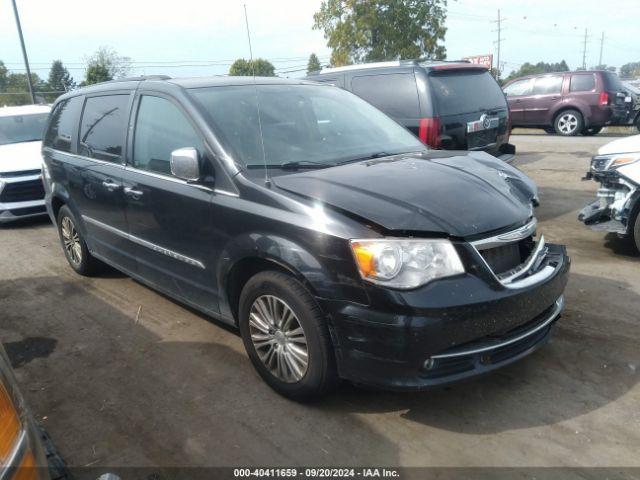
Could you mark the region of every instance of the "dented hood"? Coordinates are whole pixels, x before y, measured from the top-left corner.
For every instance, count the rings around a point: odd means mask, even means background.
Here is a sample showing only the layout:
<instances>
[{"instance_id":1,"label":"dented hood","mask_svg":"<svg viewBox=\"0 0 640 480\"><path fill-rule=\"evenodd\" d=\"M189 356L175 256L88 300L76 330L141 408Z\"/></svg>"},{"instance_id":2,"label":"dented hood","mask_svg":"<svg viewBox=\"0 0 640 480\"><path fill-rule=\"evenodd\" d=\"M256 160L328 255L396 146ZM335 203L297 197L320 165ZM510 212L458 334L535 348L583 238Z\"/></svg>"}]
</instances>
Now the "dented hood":
<instances>
[{"instance_id":1,"label":"dented hood","mask_svg":"<svg viewBox=\"0 0 640 480\"><path fill-rule=\"evenodd\" d=\"M335 167L280 176L272 180L280 189L320 201L337 209L356 215L391 231L405 231L439 233L459 237L467 237L526 223L532 214L532 201L537 201L537 191L534 183L520 171L483 152L453 152L431 151L425 154L394 156Z\"/></svg>"}]
</instances>

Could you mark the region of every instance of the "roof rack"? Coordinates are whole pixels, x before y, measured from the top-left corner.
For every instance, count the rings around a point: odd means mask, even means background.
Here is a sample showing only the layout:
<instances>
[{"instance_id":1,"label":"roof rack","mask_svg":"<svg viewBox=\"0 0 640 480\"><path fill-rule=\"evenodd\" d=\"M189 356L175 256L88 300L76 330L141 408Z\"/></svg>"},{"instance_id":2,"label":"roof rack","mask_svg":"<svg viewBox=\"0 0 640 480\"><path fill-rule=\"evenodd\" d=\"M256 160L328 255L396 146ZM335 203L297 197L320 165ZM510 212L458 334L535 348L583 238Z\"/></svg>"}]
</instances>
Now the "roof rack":
<instances>
[{"instance_id":1,"label":"roof rack","mask_svg":"<svg viewBox=\"0 0 640 480\"><path fill-rule=\"evenodd\" d=\"M442 60L420 59L412 59L408 60L402 60L378 62L359 64L330 68L324 68L317 72L313 72L314 74L321 73L321 74L347 71L354 70L379 68L390 67L415 66L436 65L450 63L454 64L457 63L471 63L470 61L465 59L457 60Z\"/></svg>"},{"instance_id":2,"label":"roof rack","mask_svg":"<svg viewBox=\"0 0 640 480\"><path fill-rule=\"evenodd\" d=\"M173 78L167 75L142 75L138 76L126 77L110 80L104 82L100 82L93 85L99 85L113 83L134 81L157 80L168 80Z\"/></svg>"}]
</instances>

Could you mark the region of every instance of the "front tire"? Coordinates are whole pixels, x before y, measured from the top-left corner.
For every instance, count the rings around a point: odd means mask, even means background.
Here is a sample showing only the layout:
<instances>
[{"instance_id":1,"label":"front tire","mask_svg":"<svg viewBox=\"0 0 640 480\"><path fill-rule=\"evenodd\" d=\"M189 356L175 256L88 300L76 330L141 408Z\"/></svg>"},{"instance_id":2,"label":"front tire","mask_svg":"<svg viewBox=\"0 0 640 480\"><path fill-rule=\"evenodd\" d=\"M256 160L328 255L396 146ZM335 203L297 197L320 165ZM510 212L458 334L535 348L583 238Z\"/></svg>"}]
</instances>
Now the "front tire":
<instances>
[{"instance_id":1,"label":"front tire","mask_svg":"<svg viewBox=\"0 0 640 480\"><path fill-rule=\"evenodd\" d=\"M566 110L559 113L555 118L554 125L555 132L559 135L564 136L575 136L583 130L584 121L582 115L576 110Z\"/></svg>"},{"instance_id":2,"label":"front tire","mask_svg":"<svg viewBox=\"0 0 640 480\"><path fill-rule=\"evenodd\" d=\"M78 228L78 223L75 217L66 205L60 208L57 219L58 230L61 242L67 261L76 273L85 276L90 276L98 272L102 268L102 263L91 255L84 239Z\"/></svg>"},{"instance_id":3,"label":"front tire","mask_svg":"<svg viewBox=\"0 0 640 480\"><path fill-rule=\"evenodd\" d=\"M640 252L640 211L638 211L635 219L633 231L633 236L632 240L634 241L637 251Z\"/></svg>"},{"instance_id":4,"label":"front tire","mask_svg":"<svg viewBox=\"0 0 640 480\"><path fill-rule=\"evenodd\" d=\"M326 321L314 298L302 284L290 275L274 271L266 271L257 274L248 281L241 293L239 305L239 326L246 351L255 368L268 385L283 396L299 401L307 401L324 395L335 385L337 378L334 353Z\"/></svg>"}]
</instances>

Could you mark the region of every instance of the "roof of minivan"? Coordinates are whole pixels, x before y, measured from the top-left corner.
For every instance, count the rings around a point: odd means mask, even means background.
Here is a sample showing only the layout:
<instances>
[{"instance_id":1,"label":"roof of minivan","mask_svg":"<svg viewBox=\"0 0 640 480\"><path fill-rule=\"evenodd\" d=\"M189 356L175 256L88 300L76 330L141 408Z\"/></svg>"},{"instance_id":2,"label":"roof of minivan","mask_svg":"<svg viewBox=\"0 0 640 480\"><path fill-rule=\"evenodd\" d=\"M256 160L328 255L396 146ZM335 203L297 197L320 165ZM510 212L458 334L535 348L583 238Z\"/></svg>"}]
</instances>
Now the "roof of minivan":
<instances>
[{"instance_id":1,"label":"roof of minivan","mask_svg":"<svg viewBox=\"0 0 640 480\"><path fill-rule=\"evenodd\" d=\"M51 110L51 106L47 105L25 105L23 106L16 106L4 107L0 108L0 117L4 117L20 115L26 115L43 113L47 113Z\"/></svg>"},{"instance_id":2,"label":"roof of minivan","mask_svg":"<svg viewBox=\"0 0 640 480\"><path fill-rule=\"evenodd\" d=\"M310 77L321 75L351 71L381 69L386 69L411 68L420 67L429 70L456 69L486 69L485 66L461 60L456 61L434 60L427 60L423 61L413 60L397 60L399 61L376 62L370 63L349 65L331 68L325 68L319 71L311 73Z\"/></svg>"}]
</instances>

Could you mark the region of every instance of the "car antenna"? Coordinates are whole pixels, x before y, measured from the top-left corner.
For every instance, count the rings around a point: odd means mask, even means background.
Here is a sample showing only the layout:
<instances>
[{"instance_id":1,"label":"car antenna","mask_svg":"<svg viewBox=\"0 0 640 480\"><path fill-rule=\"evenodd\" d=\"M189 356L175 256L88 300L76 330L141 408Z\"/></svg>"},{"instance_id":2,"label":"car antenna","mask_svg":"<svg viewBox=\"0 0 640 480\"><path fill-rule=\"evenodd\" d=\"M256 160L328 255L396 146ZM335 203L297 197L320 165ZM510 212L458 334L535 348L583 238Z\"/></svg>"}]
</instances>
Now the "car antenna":
<instances>
[{"instance_id":1,"label":"car antenna","mask_svg":"<svg viewBox=\"0 0 640 480\"><path fill-rule=\"evenodd\" d=\"M261 120L261 116L259 94L256 83L255 68L255 64L253 60L253 57L251 40L246 3L244 5L245 20L250 54L250 62L252 71L254 91L255 92L257 109L258 123L263 161L265 168L265 185L269 188L272 186L269 178L267 165L266 162L266 154L265 150Z\"/></svg>"}]
</instances>

